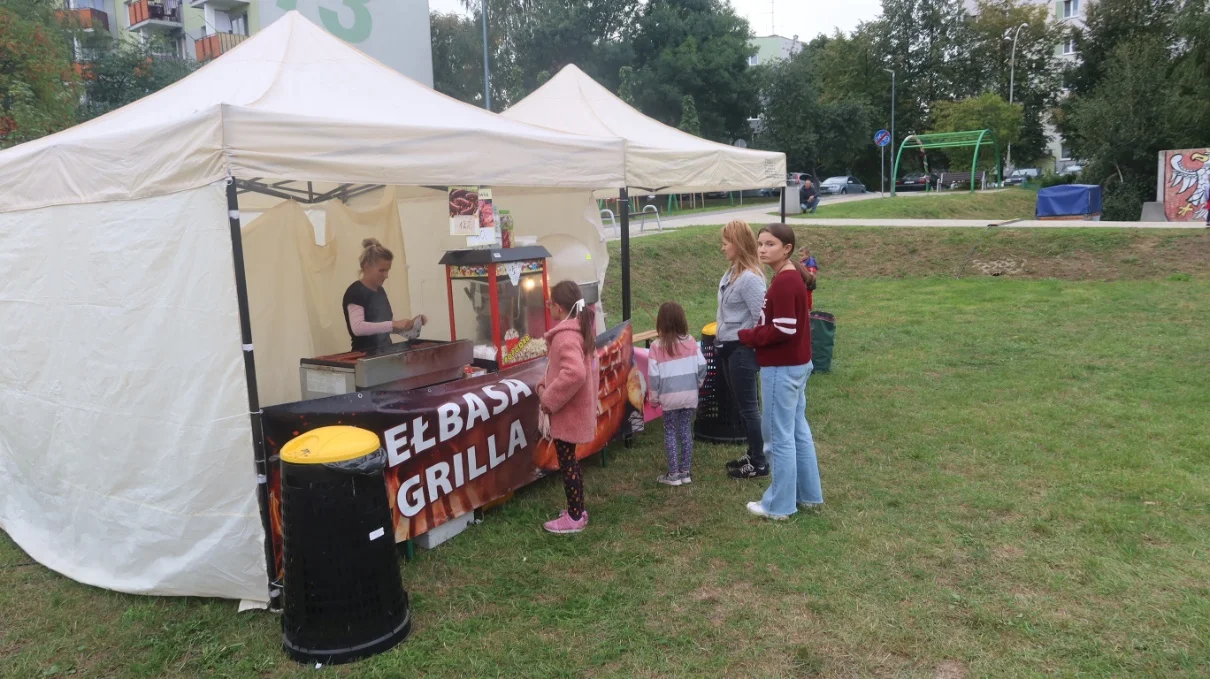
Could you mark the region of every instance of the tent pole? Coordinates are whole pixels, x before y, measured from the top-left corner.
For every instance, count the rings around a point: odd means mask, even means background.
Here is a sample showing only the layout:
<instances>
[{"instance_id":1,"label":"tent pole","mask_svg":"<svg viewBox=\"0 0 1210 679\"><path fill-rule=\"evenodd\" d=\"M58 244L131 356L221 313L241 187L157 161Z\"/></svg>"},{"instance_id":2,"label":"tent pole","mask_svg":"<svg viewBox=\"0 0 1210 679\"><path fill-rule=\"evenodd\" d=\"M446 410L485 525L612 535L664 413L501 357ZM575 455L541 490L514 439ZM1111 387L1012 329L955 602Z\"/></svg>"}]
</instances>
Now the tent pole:
<instances>
[{"instance_id":1,"label":"tent pole","mask_svg":"<svg viewBox=\"0 0 1210 679\"><path fill-rule=\"evenodd\" d=\"M631 317L631 275L630 258L629 215L630 211L628 188L621 188L619 192L620 240L622 284L622 313L624 321L629 321Z\"/></svg>"},{"instance_id":2,"label":"tent pole","mask_svg":"<svg viewBox=\"0 0 1210 679\"><path fill-rule=\"evenodd\" d=\"M786 194L789 189L788 183L781 191L780 204L780 223L786 223Z\"/></svg>"},{"instance_id":3,"label":"tent pole","mask_svg":"<svg viewBox=\"0 0 1210 679\"><path fill-rule=\"evenodd\" d=\"M265 542L264 546L267 572L270 581L269 590L269 608L276 610L281 608L280 583L276 582L276 556L273 545L271 520L269 516L270 506L268 491L268 465L262 427L253 346L239 207L235 178L228 177L226 189L236 288L246 380L248 392L248 402L253 442L254 461L257 477L257 493Z\"/></svg>"}]
</instances>

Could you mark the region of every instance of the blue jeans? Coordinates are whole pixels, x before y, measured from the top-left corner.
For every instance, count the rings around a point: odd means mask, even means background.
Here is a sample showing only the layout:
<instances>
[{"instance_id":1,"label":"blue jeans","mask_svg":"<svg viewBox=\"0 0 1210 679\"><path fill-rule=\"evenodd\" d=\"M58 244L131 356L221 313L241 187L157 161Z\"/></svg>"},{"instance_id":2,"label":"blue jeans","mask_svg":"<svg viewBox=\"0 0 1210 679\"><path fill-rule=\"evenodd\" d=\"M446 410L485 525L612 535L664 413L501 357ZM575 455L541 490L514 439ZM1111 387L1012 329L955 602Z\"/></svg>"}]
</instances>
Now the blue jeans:
<instances>
[{"instance_id":1,"label":"blue jeans","mask_svg":"<svg viewBox=\"0 0 1210 679\"><path fill-rule=\"evenodd\" d=\"M790 515L796 512L798 503L823 504L823 497L813 438L805 416L806 402L806 384L814 366L810 362L805 365L761 368L762 395L764 406L763 424L765 441L769 443L769 455L771 466L771 484L760 501L766 512L778 515Z\"/></svg>"},{"instance_id":2,"label":"blue jeans","mask_svg":"<svg viewBox=\"0 0 1210 679\"><path fill-rule=\"evenodd\" d=\"M807 212L814 213L819 203L819 197L815 196L807 201L799 204L803 213Z\"/></svg>"}]
</instances>

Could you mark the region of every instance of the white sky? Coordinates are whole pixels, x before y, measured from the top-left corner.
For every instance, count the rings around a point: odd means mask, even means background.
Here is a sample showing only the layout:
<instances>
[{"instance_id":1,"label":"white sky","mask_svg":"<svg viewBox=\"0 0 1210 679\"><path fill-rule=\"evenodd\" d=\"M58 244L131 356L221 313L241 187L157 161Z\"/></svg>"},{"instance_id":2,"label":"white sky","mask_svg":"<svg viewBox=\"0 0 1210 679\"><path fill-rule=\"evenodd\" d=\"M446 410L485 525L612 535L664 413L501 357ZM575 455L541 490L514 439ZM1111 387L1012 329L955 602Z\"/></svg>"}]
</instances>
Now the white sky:
<instances>
[{"instance_id":1,"label":"white sky","mask_svg":"<svg viewBox=\"0 0 1210 679\"><path fill-rule=\"evenodd\" d=\"M796 34L804 43L821 33L830 34L837 28L847 32L853 30L859 22L871 20L879 14L882 0L730 0L738 13L746 17L756 35L778 34L788 38ZM430 11L463 12L461 0L429 0ZM488 1L490 13L491 0Z\"/></svg>"}]
</instances>

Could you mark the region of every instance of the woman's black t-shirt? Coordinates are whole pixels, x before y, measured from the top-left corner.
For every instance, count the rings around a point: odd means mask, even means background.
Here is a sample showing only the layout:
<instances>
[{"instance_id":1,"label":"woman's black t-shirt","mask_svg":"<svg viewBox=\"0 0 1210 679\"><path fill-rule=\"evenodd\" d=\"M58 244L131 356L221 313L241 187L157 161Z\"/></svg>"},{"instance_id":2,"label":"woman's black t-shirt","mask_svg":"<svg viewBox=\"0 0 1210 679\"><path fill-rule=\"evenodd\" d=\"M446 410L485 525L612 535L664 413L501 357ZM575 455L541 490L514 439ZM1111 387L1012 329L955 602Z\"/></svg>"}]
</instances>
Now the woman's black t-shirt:
<instances>
[{"instance_id":1,"label":"woman's black t-shirt","mask_svg":"<svg viewBox=\"0 0 1210 679\"><path fill-rule=\"evenodd\" d=\"M393 321L393 312L385 289L371 290L359 280L350 285L343 296L342 305L346 326L352 341L352 351L370 351L390 346L392 342L389 332L367 336L355 336L350 323L348 309L349 305L357 305L362 307L365 313L364 320L371 323Z\"/></svg>"}]
</instances>

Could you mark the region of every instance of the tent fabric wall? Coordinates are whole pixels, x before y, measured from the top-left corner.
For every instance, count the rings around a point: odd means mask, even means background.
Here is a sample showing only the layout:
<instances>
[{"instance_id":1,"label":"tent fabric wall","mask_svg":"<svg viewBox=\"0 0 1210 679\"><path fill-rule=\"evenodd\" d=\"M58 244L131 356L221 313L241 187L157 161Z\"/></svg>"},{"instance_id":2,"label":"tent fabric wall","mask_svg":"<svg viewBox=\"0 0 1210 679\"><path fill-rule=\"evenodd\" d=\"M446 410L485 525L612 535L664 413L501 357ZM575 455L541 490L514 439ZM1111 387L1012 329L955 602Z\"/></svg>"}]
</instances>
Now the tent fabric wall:
<instances>
[{"instance_id":1,"label":"tent fabric wall","mask_svg":"<svg viewBox=\"0 0 1210 679\"><path fill-rule=\"evenodd\" d=\"M6 417L0 432L0 526L34 559L78 581L119 591L148 594L211 596L264 601L267 597L263 534L258 506L224 182L163 197L0 214L0 340L6 355L0 366L0 410Z\"/></svg>"},{"instance_id":2,"label":"tent fabric wall","mask_svg":"<svg viewBox=\"0 0 1210 679\"><path fill-rule=\"evenodd\" d=\"M315 346L303 271L303 252L316 247L311 221L300 205L292 201L285 201L242 226L248 294L254 344L259 347L256 363L259 402L263 407L301 400L298 358L318 355Z\"/></svg>"}]
</instances>

